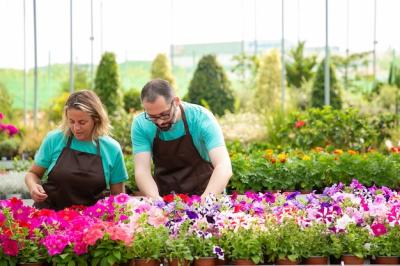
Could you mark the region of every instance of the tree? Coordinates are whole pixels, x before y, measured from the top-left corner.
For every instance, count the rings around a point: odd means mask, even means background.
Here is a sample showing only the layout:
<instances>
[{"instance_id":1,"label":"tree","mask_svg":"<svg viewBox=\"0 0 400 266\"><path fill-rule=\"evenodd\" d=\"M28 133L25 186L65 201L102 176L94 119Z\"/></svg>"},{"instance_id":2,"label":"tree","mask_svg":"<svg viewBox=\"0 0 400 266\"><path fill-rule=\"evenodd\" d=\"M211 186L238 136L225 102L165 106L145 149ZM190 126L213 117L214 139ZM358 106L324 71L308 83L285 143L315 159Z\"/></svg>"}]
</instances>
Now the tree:
<instances>
[{"instance_id":1,"label":"tree","mask_svg":"<svg viewBox=\"0 0 400 266\"><path fill-rule=\"evenodd\" d=\"M318 68L317 72L312 89L311 101L312 107L322 108L325 104L324 99L324 72L325 60L322 60ZM330 87L330 105L335 109L342 109L342 102L340 88L339 84L337 80L334 66L331 64L329 65Z\"/></svg>"},{"instance_id":2,"label":"tree","mask_svg":"<svg viewBox=\"0 0 400 266\"><path fill-rule=\"evenodd\" d=\"M279 97L279 90L281 86L281 64L278 51L275 49L270 52L262 56L256 84L256 90L254 96L254 107L259 111L274 110L278 107Z\"/></svg>"},{"instance_id":3,"label":"tree","mask_svg":"<svg viewBox=\"0 0 400 266\"><path fill-rule=\"evenodd\" d=\"M257 56L255 55L249 55L245 53L240 53L239 55L235 55L232 59L235 64L232 69L232 72L238 74L240 82L242 86L242 89L253 89L255 84L255 78L257 74L259 67L259 60Z\"/></svg>"},{"instance_id":4,"label":"tree","mask_svg":"<svg viewBox=\"0 0 400 266\"><path fill-rule=\"evenodd\" d=\"M307 57L304 55L304 51L305 41L298 43L297 47L289 51L289 56L292 58L285 64L286 70L286 74L288 86L291 86L297 89L301 88L303 83L313 78L314 74L313 69L316 64L316 55L314 55Z\"/></svg>"},{"instance_id":5,"label":"tree","mask_svg":"<svg viewBox=\"0 0 400 266\"><path fill-rule=\"evenodd\" d=\"M174 90L177 91L175 79L172 74L171 70L171 66L166 55L164 54L158 54L152 63L151 68L151 78L154 79L159 78L168 81Z\"/></svg>"},{"instance_id":6,"label":"tree","mask_svg":"<svg viewBox=\"0 0 400 266\"><path fill-rule=\"evenodd\" d=\"M99 65L96 72L95 82L95 86L94 90L100 98L102 102L106 108L109 114L113 114L117 111L123 107L122 98L122 93L120 88L118 68L115 57L114 53L105 52L102 57Z\"/></svg>"},{"instance_id":7,"label":"tree","mask_svg":"<svg viewBox=\"0 0 400 266\"><path fill-rule=\"evenodd\" d=\"M226 110L233 112L235 100L231 85L223 68L218 62L215 55L206 55L201 58L198 64L191 81L189 85L187 98L190 102L203 105L210 108L213 113L220 116L224 114Z\"/></svg>"}]
</instances>

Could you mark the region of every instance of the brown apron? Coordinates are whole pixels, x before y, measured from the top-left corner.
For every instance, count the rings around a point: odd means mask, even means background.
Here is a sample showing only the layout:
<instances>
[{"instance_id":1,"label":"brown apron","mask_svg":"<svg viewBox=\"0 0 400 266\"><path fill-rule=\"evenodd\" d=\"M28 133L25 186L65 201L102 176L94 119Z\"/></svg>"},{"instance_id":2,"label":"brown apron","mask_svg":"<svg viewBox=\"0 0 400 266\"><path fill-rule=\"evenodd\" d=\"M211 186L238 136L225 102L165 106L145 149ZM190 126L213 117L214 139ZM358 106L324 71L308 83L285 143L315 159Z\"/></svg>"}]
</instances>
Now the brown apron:
<instances>
[{"instance_id":1,"label":"brown apron","mask_svg":"<svg viewBox=\"0 0 400 266\"><path fill-rule=\"evenodd\" d=\"M43 202L34 203L35 207L40 209L45 208L59 210L75 205L84 205L88 206L93 205L103 196L103 192L106 188L106 184L100 152L100 145L99 140L96 141L97 147L97 154L92 154L71 149L72 136L69 136L67 145L62 151L55 165L48 175L48 181L42 185L48 196L49 197Z\"/></svg>"},{"instance_id":2,"label":"brown apron","mask_svg":"<svg viewBox=\"0 0 400 266\"><path fill-rule=\"evenodd\" d=\"M160 131L157 127L157 131L153 146L153 161L155 166L154 173L154 178L161 196L172 193L186 193L190 195L201 195L206 189L214 168L211 163L203 159L195 146L187 124L185 113L181 105L180 107L185 130L185 135L177 139L166 141L160 140L159 135Z\"/></svg>"}]
</instances>

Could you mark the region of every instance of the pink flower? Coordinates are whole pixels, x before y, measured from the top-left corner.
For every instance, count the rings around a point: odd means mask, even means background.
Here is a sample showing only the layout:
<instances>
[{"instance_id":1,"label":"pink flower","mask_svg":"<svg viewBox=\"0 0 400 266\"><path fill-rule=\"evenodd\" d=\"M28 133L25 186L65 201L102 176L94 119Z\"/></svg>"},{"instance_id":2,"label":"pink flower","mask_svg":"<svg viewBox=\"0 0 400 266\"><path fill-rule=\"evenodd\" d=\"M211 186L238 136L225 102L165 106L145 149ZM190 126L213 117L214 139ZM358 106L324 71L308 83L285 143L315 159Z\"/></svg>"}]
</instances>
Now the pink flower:
<instances>
[{"instance_id":1,"label":"pink flower","mask_svg":"<svg viewBox=\"0 0 400 266\"><path fill-rule=\"evenodd\" d=\"M104 235L104 231L97 228L89 228L87 232L84 234L83 241L89 245L93 245L95 244L97 240L102 239Z\"/></svg>"},{"instance_id":2,"label":"pink flower","mask_svg":"<svg viewBox=\"0 0 400 266\"><path fill-rule=\"evenodd\" d=\"M380 223L376 223L376 224L371 225L371 228L375 236L380 236L386 234L387 230L385 226L384 225Z\"/></svg>"},{"instance_id":3,"label":"pink flower","mask_svg":"<svg viewBox=\"0 0 400 266\"><path fill-rule=\"evenodd\" d=\"M115 241L119 240L124 242L126 245L130 245L132 242L132 236L126 231L121 227L117 225L114 225L110 227L107 227L107 232L110 236L110 239Z\"/></svg>"},{"instance_id":4,"label":"pink flower","mask_svg":"<svg viewBox=\"0 0 400 266\"><path fill-rule=\"evenodd\" d=\"M0 112L0 119L1 121L4 117L4 114Z\"/></svg>"},{"instance_id":5,"label":"pink flower","mask_svg":"<svg viewBox=\"0 0 400 266\"><path fill-rule=\"evenodd\" d=\"M116 198L114 198L115 202L116 202L121 205L125 204L129 199L129 196L127 194L123 193L120 194L114 197Z\"/></svg>"}]
</instances>

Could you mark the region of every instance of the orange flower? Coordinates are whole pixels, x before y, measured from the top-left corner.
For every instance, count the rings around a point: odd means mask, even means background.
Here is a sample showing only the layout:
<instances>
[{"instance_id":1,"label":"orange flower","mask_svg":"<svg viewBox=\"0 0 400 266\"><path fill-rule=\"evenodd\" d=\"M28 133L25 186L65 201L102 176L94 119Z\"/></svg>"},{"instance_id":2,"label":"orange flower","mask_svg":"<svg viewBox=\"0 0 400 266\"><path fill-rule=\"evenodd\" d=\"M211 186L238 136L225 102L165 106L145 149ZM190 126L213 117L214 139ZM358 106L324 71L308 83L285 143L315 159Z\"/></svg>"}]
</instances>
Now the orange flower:
<instances>
[{"instance_id":1,"label":"orange flower","mask_svg":"<svg viewBox=\"0 0 400 266\"><path fill-rule=\"evenodd\" d=\"M281 163L285 163L287 161L288 155L285 153L280 153L278 156L278 158Z\"/></svg>"},{"instance_id":2,"label":"orange flower","mask_svg":"<svg viewBox=\"0 0 400 266\"><path fill-rule=\"evenodd\" d=\"M316 147L315 146L314 151L319 153L324 151L324 148L320 147Z\"/></svg>"},{"instance_id":3,"label":"orange flower","mask_svg":"<svg viewBox=\"0 0 400 266\"><path fill-rule=\"evenodd\" d=\"M343 152L343 150L339 149L335 149L333 152L334 154L341 155Z\"/></svg>"},{"instance_id":4,"label":"orange flower","mask_svg":"<svg viewBox=\"0 0 400 266\"><path fill-rule=\"evenodd\" d=\"M358 152L350 149L349 151L348 149L348 154L353 155L359 154L358 153Z\"/></svg>"}]
</instances>

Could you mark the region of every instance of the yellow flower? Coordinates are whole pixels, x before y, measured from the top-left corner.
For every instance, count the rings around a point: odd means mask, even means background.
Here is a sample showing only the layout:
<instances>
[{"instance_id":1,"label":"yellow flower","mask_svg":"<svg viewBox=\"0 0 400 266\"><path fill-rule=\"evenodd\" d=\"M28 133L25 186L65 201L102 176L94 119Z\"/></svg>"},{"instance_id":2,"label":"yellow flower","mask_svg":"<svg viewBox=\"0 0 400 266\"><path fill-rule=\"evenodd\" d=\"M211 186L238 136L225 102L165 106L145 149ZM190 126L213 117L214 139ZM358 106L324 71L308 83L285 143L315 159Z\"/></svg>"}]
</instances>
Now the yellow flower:
<instances>
[{"instance_id":1,"label":"yellow flower","mask_svg":"<svg viewBox=\"0 0 400 266\"><path fill-rule=\"evenodd\" d=\"M280 153L278 156L278 158L281 163L285 163L288 157L289 156L285 153Z\"/></svg>"},{"instance_id":2,"label":"yellow flower","mask_svg":"<svg viewBox=\"0 0 400 266\"><path fill-rule=\"evenodd\" d=\"M303 160L307 161L312 159L311 158L311 157L307 155L304 155L302 159Z\"/></svg>"}]
</instances>

